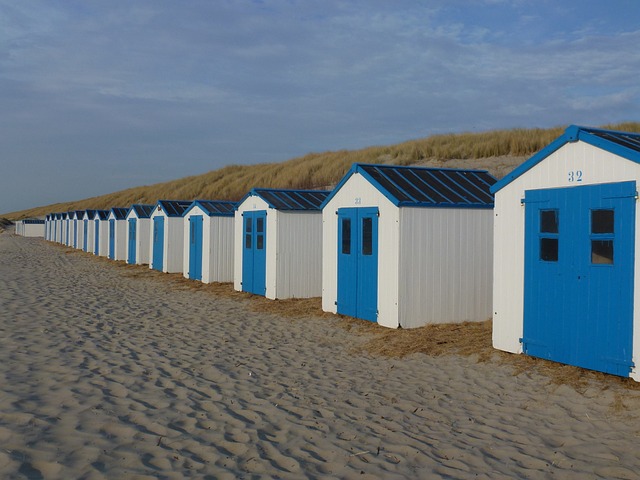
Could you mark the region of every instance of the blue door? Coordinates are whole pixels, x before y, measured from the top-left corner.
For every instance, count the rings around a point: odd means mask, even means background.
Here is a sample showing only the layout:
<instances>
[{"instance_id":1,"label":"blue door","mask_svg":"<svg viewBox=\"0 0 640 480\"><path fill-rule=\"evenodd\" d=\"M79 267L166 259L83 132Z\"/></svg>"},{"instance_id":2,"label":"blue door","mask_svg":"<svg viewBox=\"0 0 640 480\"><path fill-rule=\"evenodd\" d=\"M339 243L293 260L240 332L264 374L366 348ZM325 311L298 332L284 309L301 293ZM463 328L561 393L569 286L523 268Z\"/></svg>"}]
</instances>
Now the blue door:
<instances>
[{"instance_id":1,"label":"blue door","mask_svg":"<svg viewBox=\"0 0 640 480\"><path fill-rule=\"evenodd\" d=\"M161 271L163 270L163 260L164 238L164 217L160 216L156 216L153 220L153 228L152 261L152 268Z\"/></svg>"},{"instance_id":2,"label":"blue door","mask_svg":"<svg viewBox=\"0 0 640 480\"><path fill-rule=\"evenodd\" d=\"M189 270L188 275L190 279L197 280L202 280L202 257L203 235L203 217L199 215L194 215L189 217L190 236L189 255Z\"/></svg>"},{"instance_id":3,"label":"blue door","mask_svg":"<svg viewBox=\"0 0 640 480\"><path fill-rule=\"evenodd\" d=\"M109 219L109 251L108 256L111 260L115 259L115 220L111 219L110 221Z\"/></svg>"},{"instance_id":4,"label":"blue door","mask_svg":"<svg viewBox=\"0 0 640 480\"><path fill-rule=\"evenodd\" d=\"M636 182L620 183L525 191L525 262L523 351L530 355L572 365L627 377L632 366L634 246Z\"/></svg>"},{"instance_id":5,"label":"blue door","mask_svg":"<svg viewBox=\"0 0 640 480\"><path fill-rule=\"evenodd\" d=\"M99 220L95 220L94 237L94 253L95 255L99 255L100 235L100 222Z\"/></svg>"},{"instance_id":6,"label":"blue door","mask_svg":"<svg viewBox=\"0 0 640 480\"><path fill-rule=\"evenodd\" d=\"M128 255L127 262L130 264L136 264L136 244L137 222L137 218L130 218L128 221Z\"/></svg>"},{"instance_id":7,"label":"blue door","mask_svg":"<svg viewBox=\"0 0 640 480\"><path fill-rule=\"evenodd\" d=\"M86 219L84 220L83 221L83 228L84 232L83 239L83 250L88 253L88 222L90 222Z\"/></svg>"},{"instance_id":8,"label":"blue door","mask_svg":"<svg viewBox=\"0 0 640 480\"><path fill-rule=\"evenodd\" d=\"M377 318L378 268L378 209L374 207L365 207L361 208L338 208L338 258L337 309L338 313L376 322Z\"/></svg>"},{"instance_id":9,"label":"blue door","mask_svg":"<svg viewBox=\"0 0 640 480\"><path fill-rule=\"evenodd\" d=\"M266 211L243 212L243 244L242 277L242 290L246 292L253 293L259 295L265 295L266 291Z\"/></svg>"}]
</instances>

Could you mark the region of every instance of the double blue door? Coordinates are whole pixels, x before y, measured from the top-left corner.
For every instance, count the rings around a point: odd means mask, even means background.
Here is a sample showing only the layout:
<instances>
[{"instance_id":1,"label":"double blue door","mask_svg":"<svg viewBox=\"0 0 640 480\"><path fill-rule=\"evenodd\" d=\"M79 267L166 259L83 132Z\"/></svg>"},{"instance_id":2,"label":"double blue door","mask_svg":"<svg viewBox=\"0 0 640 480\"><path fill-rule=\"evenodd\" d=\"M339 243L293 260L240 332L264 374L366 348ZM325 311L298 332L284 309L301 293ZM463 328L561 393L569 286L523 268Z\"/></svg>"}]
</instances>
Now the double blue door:
<instances>
[{"instance_id":1,"label":"double blue door","mask_svg":"<svg viewBox=\"0 0 640 480\"><path fill-rule=\"evenodd\" d=\"M243 245L242 268L242 291L261 295L265 295L266 291L266 211L252 211L243 213Z\"/></svg>"},{"instance_id":2,"label":"double blue door","mask_svg":"<svg viewBox=\"0 0 640 480\"><path fill-rule=\"evenodd\" d=\"M523 351L529 355L622 376L628 376L632 365L634 248L636 182L617 183L530 191L525 192L525 275Z\"/></svg>"},{"instance_id":3,"label":"double blue door","mask_svg":"<svg viewBox=\"0 0 640 480\"><path fill-rule=\"evenodd\" d=\"M378 209L371 207L338 209L338 260L337 309L338 313L375 322L377 321L378 281Z\"/></svg>"},{"instance_id":4,"label":"double blue door","mask_svg":"<svg viewBox=\"0 0 640 480\"><path fill-rule=\"evenodd\" d=\"M111 260L115 259L115 220L111 219L110 221L109 219L109 255L108 255Z\"/></svg>"},{"instance_id":5,"label":"double blue door","mask_svg":"<svg viewBox=\"0 0 640 480\"><path fill-rule=\"evenodd\" d=\"M193 215L189 217L190 238L189 251L189 278L195 280L202 280L202 257L203 235L203 217L199 215Z\"/></svg>"},{"instance_id":6,"label":"double blue door","mask_svg":"<svg viewBox=\"0 0 640 480\"><path fill-rule=\"evenodd\" d=\"M152 259L152 268L161 271L163 270L164 233L164 217L158 216L153 218L153 226Z\"/></svg>"},{"instance_id":7,"label":"double blue door","mask_svg":"<svg viewBox=\"0 0 640 480\"><path fill-rule=\"evenodd\" d=\"M94 229L94 253L95 255L99 255L100 237L100 222L99 220L95 220Z\"/></svg>"},{"instance_id":8,"label":"double blue door","mask_svg":"<svg viewBox=\"0 0 640 480\"><path fill-rule=\"evenodd\" d=\"M83 250L88 253L88 220L83 220L83 233L84 231L83 240Z\"/></svg>"},{"instance_id":9,"label":"double blue door","mask_svg":"<svg viewBox=\"0 0 640 480\"><path fill-rule=\"evenodd\" d=\"M128 247L127 262L130 264L136 264L136 250L137 218L130 218L128 221Z\"/></svg>"}]
</instances>

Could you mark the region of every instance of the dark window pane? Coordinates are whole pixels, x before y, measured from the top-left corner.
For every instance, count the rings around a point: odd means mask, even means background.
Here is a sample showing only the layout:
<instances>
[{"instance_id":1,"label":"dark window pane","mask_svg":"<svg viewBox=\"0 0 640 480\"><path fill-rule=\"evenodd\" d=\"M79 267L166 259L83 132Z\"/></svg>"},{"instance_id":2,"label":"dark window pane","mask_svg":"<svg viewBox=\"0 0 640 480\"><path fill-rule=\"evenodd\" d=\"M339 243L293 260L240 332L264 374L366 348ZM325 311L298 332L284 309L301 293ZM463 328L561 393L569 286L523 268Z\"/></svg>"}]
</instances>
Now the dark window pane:
<instances>
[{"instance_id":1,"label":"dark window pane","mask_svg":"<svg viewBox=\"0 0 640 480\"><path fill-rule=\"evenodd\" d=\"M252 247L252 236L249 232L249 234L245 234L245 248L247 249L251 249Z\"/></svg>"},{"instance_id":2,"label":"dark window pane","mask_svg":"<svg viewBox=\"0 0 640 480\"><path fill-rule=\"evenodd\" d=\"M247 232L251 232L252 230L252 219L250 218L246 218L245 223L245 231Z\"/></svg>"},{"instance_id":3,"label":"dark window pane","mask_svg":"<svg viewBox=\"0 0 640 480\"><path fill-rule=\"evenodd\" d=\"M264 235L262 234L258 234L256 238L256 247L258 250L262 250L264 247Z\"/></svg>"},{"instance_id":4,"label":"dark window pane","mask_svg":"<svg viewBox=\"0 0 640 480\"><path fill-rule=\"evenodd\" d=\"M256 220L256 231L260 233L264 232L264 218L262 218L258 217Z\"/></svg>"},{"instance_id":5,"label":"dark window pane","mask_svg":"<svg viewBox=\"0 0 640 480\"><path fill-rule=\"evenodd\" d=\"M593 234L610 233L614 233L614 210L591 210L591 231Z\"/></svg>"},{"instance_id":6,"label":"dark window pane","mask_svg":"<svg viewBox=\"0 0 640 480\"><path fill-rule=\"evenodd\" d=\"M351 254L351 219L343 218L342 221L342 239L341 254Z\"/></svg>"},{"instance_id":7,"label":"dark window pane","mask_svg":"<svg viewBox=\"0 0 640 480\"><path fill-rule=\"evenodd\" d=\"M540 210L540 233L558 233L558 210Z\"/></svg>"},{"instance_id":8,"label":"dark window pane","mask_svg":"<svg viewBox=\"0 0 640 480\"><path fill-rule=\"evenodd\" d=\"M362 218L362 254L365 255L372 255L372 218Z\"/></svg>"},{"instance_id":9,"label":"dark window pane","mask_svg":"<svg viewBox=\"0 0 640 480\"><path fill-rule=\"evenodd\" d=\"M558 261L558 252L559 244L558 239L554 238L541 238L540 241L540 259L544 261L554 262Z\"/></svg>"},{"instance_id":10,"label":"dark window pane","mask_svg":"<svg viewBox=\"0 0 640 480\"><path fill-rule=\"evenodd\" d=\"M614 247L613 240L591 240L591 264L613 264Z\"/></svg>"}]
</instances>

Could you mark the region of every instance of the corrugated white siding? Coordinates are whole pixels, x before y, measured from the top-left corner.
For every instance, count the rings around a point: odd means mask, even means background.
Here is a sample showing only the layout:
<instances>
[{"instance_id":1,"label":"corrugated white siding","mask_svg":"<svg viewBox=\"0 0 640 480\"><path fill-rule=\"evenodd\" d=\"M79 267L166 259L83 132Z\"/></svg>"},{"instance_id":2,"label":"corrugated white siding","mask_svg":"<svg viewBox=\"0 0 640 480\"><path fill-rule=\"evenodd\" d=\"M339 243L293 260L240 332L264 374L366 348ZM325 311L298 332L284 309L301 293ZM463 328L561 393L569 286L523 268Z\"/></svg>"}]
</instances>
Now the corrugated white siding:
<instances>
[{"instance_id":1,"label":"corrugated white siding","mask_svg":"<svg viewBox=\"0 0 640 480\"><path fill-rule=\"evenodd\" d=\"M492 294L492 263L493 211L486 209L430 208L400 208L400 265L399 288L399 325L406 329L431 324L488 320L491 316Z\"/></svg>"},{"instance_id":2,"label":"corrugated white siding","mask_svg":"<svg viewBox=\"0 0 640 480\"><path fill-rule=\"evenodd\" d=\"M275 225L275 211L271 209L267 203L259 197L252 195L244 200L238 207L235 213L234 226L234 289L237 291L242 291L242 278L243 228L243 222L242 213L245 211L254 211L267 210L266 239L266 282L267 296L269 299L270 285L275 295ZM273 236L269 233L273 230ZM269 262L272 257L273 261Z\"/></svg>"},{"instance_id":3,"label":"corrugated white siding","mask_svg":"<svg viewBox=\"0 0 640 480\"><path fill-rule=\"evenodd\" d=\"M99 256L108 256L109 250L109 220L100 220L99 233Z\"/></svg>"},{"instance_id":4,"label":"corrugated white siding","mask_svg":"<svg viewBox=\"0 0 640 480\"><path fill-rule=\"evenodd\" d=\"M519 340L523 334L524 282L524 207L520 204L526 190L566 187L636 180L640 184L640 165L583 142L576 142L565 145L528 171L497 192L494 225L494 282L493 305L493 344L495 348L516 353L523 352ZM640 299L640 222L640 206L636 206L635 270L634 283L635 288L634 301L637 306ZM640 348L640 311L634 308L633 362L638 365ZM570 172L582 171L582 182L570 182ZM635 368L630 375L635 379L640 380L639 372Z\"/></svg>"},{"instance_id":5,"label":"corrugated white siding","mask_svg":"<svg viewBox=\"0 0 640 480\"><path fill-rule=\"evenodd\" d=\"M232 282L234 277L234 228L235 222L233 217L214 216L210 218L209 228L203 228L203 234L209 241L203 245L203 282L207 283L218 282ZM206 256L209 261L204 261Z\"/></svg>"},{"instance_id":6,"label":"corrugated white siding","mask_svg":"<svg viewBox=\"0 0 640 480\"><path fill-rule=\"evenodd\" d=\"M151 222L149 218L138 218L137 222L136 241L136 264L141 265L146 265L150 263L150 250Z\"/></svg>"},{"instance_id":7,"label":"corrugated white siding","mask_svg":"<svg viewBox=\"0 0 640 480\"><path fill-rule=\"evenodd\" d=\"M115 230L114 239L114 260L120 261L122 260L126 260L126 253L127 247L126 242L128 225L126 220L117 220L112 212L108 217L107 226L107 254L108 252L108 230L110 227L110 220L114 220L114 226Z\"/></svg>"},{"instance_id":8,"label":"corrugated white siding","mask_svg":"<svg viewBox=\"0 0 640 480\"><path fill-rule=\"evenodd\" d=\"M276 274L275 292L272 298L284 299L289 298L307 298L322 296L322 212L290 212L278 211L276 217L277 231L276 260L275 264Z\"/></svg>"},{"instance_id":9,"label":"corrugated white siding","mask_svg":"<svg viewBox=\"0 0 640 480\"><path fill-rule=\"evenodd\" d=\"M83 221L86 222L87 228L87 247L86 252L93 252L95 244L95 224L94 220L89 220L88 218ZM83 246L84 248L84 243Z\"/></svg>"},{"instance_id":10,"label":"corrugated white siding","mask_svg":"<svg viewBox=\"0 0 640 480\"><path fill-rule=\"evenodd\" d=\"M76 237L76 248L81 250L83 248L84 242L84 221L81 219L76 219L75 221Z\"/></svg>"},{"instance_id":11,"label":"corrugated white siding","mask_svg":"<svg viewBox=\"0 0 640 480\"><path fill-rule=\"evenodd\" d=\"M399 209L387 198L358 173L354 173L333 197L323 210L322 309L336 314L337 285L338 225L336 211L343 207L378 207L380 215L378 229L378 324L396 329L399 325L398 311L399 259Z\"/></svg>"},{"instance_id":12,"label":"corrugated white siding","mask_svg":"<svg viewBox=\"0 0 640 480\"><path fill-rule=\"evenodd\" d=\"M165 224L164 251L164 258L163 271L167 273L183 273L184 222L182 217L165 217Z\"/></svg>"}]
</instances>

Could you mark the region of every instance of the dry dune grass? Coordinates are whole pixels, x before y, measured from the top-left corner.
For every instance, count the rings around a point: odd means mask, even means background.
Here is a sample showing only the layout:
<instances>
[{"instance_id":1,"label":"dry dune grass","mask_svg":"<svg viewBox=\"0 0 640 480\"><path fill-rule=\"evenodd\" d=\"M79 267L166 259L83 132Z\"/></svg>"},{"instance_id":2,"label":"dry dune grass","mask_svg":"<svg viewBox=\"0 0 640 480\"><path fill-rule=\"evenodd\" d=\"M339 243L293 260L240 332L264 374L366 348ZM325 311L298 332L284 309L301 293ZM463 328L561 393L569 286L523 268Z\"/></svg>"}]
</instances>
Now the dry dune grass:
<instances>
[{"instance_id":1,"label":"dry dune grass","mask_svg":"<svg viewBox=\"0 0 640 480\"><path fill-rule=\"evenodd\" d=\"M136 203L155 203L160 199L192 200L197 199L238 200L253 187L274 188L332 188L353 163L380 163L404 165L420 164L442 167L486 169L499 179L520 163L562 134L564 126L548 129L525 129L503 130L475 133L444 134L413 140L390 146L375 146L353 151L344 150L320 153L312 153L280 163L249 165L232 165L200 175L188 177L154 185L137 187L97 197L71 202L61 203L5 214L9 219L18 219L36 216L43 216L49 213L88 209L105 209L118 206L127 207ZM640 132L640 123L630 122L603 126L603 128L625 131Z\"/></svg>"}]
</instances>

